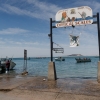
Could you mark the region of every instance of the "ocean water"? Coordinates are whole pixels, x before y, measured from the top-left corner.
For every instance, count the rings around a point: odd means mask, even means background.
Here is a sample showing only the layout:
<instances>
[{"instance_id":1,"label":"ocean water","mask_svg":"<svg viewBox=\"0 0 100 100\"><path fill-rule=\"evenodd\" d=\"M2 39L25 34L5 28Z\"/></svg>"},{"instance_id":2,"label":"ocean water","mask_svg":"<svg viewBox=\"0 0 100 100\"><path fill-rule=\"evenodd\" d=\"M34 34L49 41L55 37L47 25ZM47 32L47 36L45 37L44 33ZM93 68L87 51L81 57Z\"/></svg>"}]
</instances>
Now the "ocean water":
<instances>
[{"instance_id":1,"label":"ocean water","mask_svg":"<svg viewBox=\"0 0 100 100\"><path fill-rule=\"evenodd\" d=\"M100 58L94 57L88 57L91 58L91 62L81 63L76 63L75 57L65 57L65 61L57 61L53 60L55 61L56 72L57 74L57 78L68 78L66 77L73 78L97 78L97 67L99 59ZM30 58L30 60L27 60L27 67L28 75L31 76L48 76L48 63L50 62L50 58L49 57L47 58L38 59L34 58ZM19 74L23 72L24 63L24 59L22 58L13 58L13 60L16 64L16 65L13 71L16 71L14 72Z\"/></svg>"}]
</instances>

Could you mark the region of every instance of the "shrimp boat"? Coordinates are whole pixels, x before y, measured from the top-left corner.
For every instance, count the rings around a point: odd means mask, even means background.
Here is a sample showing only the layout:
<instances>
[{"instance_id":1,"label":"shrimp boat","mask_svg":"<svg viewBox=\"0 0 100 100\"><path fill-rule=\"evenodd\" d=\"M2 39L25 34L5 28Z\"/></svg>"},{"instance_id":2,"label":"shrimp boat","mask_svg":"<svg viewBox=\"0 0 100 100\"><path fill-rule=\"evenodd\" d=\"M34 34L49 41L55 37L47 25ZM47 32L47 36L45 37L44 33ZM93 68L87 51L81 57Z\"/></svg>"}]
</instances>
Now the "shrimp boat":
<instances>
[{"instance_id":1,"label":"shrimp boat","mask_svg":"<svg viewBox=\"0 0 100 100\"><path fill-rule=\"evenodd\" d=\"M77 63L87 62L91 62L91 59L89 58L76 58L74 59L78 62Z\"/></svg>"}]
</instances>

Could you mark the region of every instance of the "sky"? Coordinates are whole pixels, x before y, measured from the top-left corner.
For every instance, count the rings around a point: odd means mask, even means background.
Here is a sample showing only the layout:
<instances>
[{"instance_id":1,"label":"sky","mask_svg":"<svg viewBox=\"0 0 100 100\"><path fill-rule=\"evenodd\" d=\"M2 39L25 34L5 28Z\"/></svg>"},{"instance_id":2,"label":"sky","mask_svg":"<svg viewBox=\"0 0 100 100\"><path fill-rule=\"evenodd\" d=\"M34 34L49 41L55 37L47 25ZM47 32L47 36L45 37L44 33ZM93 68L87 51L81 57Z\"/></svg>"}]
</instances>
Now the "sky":
<instances>
[{"instance_id":1,"label":"sky","mask_svg":"<svg viewBox=\"0 0 100 100\"><path fill-rule=\"evenodd\" d=\"M96 15L100 10L100 1L98 0L0 0L0 57L23 57L24 55L24 49L27 50L27 56L30 57L50 57L50 39L48 36L49 33L50 35L50 19L51 17L54 21L55 20L55 16L58 11L64 9L73 8L83 6L87 6L91 7L93 11L93 15ZM69 34L72 33L73 28L72 27L62 28L53 28L53 42L57 44L59 44L57 45L54 44L54 47L60 47L58 45L60 45L60 46L64 48L64 53L57 53L53 52L53 55L56 56L66 56L72 54L79 54L92 56L96 56L99 54L98 47L98 37L97 24L92 24L94 25L79 26L75 27L73 33L79 35L81 31L81 33L79 41L80 45L78 47L72 48L68 45L70 44Z\"/></svg>"}]
</instances>

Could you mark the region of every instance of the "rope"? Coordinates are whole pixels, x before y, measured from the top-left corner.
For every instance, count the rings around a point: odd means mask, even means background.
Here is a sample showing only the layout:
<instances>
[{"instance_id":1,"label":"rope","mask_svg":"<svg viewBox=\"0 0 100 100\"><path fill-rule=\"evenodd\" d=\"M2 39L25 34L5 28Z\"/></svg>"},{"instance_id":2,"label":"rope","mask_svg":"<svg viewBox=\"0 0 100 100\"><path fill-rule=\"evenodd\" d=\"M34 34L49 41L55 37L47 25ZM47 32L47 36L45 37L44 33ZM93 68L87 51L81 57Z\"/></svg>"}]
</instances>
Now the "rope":
<instances>
[{"instance_id":1,"label":"rope","mask_svg":"<svg viewBox=\"0 0 100 100\"><path fill-rule=\"evenodd\" d=\"M81 35L86 25L84 25L82 32L81 31L79 35Z\"/></svg>"},{"instance_id":2,"label":"rope","mask_svg":"<svg viewBox=\"0 0 100 100\"><path fill-rule=\"evenodd\" d=\"M59 44L57 44L53 42L53 43L62 48L63 47L59 46Z\"/></svg>"},{"instance_id":3,"label":"rope","mask_svg":"<svg viewBox=\"0 0 100 100\"><path fill-rule=\"evenodd\" d=\"M60 47L60 48L57 49L60 49L61 48L61 50L54 50L56 54L57 53L64 53L64 49L60 46L57 44L53 42L55 44Z\"/></svg>"},{"instance_id":4,"label":"rope","mask_svg":"<svg viewBox=\"0 0 100 100\"><path fill-rule=\"evenodd\" d=\"M85 24L82 30L79 35L79 37L82 33L86 25ZM73 27L72 33L72 35L75 27L76 26L71 26Z\"/></svg>"}]
</instances>

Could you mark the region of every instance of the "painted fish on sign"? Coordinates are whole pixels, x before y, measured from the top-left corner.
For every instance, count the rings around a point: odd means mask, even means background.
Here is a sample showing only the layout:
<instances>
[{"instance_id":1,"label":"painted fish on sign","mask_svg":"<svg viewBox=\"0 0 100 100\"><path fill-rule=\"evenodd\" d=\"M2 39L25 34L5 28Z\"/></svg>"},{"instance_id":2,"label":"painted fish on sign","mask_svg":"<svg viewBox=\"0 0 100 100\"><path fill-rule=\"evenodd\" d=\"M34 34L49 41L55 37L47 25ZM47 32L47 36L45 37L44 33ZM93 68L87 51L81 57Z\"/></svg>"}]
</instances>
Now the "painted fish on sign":
<instances>
[{"instance_id":1,"label":"painted fish on sign","mask_svg":"<svg viewBox=\"0 0 100 100\"><path fill-rule=\"evenodd\" d=\"M75 25L73 26L77 25L81 25L92 24L93 22L93 17L92 19L93 14L92 13L92 9L90 7L86 6L81 6L83 7L78 7L74 8L64 9L57 12L55 18L56 21L60 21L60 23L58 23L57 22L56 27L65 27Z\"/></svg>"}]
</instances>

